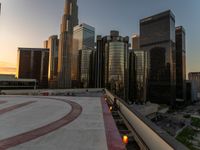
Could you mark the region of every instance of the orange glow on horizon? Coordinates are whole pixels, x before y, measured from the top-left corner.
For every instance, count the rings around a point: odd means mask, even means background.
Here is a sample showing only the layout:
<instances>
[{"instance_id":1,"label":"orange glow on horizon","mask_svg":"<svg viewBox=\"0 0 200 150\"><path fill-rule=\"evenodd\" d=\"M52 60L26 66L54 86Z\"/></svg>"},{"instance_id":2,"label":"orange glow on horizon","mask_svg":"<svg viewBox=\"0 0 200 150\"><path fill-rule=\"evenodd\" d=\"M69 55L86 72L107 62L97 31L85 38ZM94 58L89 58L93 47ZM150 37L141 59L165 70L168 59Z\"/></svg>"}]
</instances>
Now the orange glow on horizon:
<instances>
[{"instance_id":1,"label":"orange glow on horizon","mask_svg":"<svg viewBox=\"0 0 200 150\"><path fill-rule=\"evenodd\" d=\"M14 74L15 76L16 72L16 67L12 64L5 62L0 62L0 74Z\"/></svg>"}]
</instances>

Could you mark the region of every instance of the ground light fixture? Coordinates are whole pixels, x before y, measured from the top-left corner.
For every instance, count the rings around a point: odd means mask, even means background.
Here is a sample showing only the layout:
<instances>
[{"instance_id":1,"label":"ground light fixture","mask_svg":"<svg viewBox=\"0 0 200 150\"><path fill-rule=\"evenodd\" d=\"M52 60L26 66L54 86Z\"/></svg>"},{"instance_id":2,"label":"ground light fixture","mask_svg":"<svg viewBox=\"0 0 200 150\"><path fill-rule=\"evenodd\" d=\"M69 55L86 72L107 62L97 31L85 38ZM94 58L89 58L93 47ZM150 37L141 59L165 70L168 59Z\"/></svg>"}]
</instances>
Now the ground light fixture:
<instances>
[{"instance_id":1,"label":"ground light fixture","mask_svg":"<svg viewBox=\"0 0 200 150\"><path fill-rule=\"evenodd\" d=\"M129 140L127 135L123 135L122 140L124 144L128 144L128 140Z\"/></svg>"}]
</instances>

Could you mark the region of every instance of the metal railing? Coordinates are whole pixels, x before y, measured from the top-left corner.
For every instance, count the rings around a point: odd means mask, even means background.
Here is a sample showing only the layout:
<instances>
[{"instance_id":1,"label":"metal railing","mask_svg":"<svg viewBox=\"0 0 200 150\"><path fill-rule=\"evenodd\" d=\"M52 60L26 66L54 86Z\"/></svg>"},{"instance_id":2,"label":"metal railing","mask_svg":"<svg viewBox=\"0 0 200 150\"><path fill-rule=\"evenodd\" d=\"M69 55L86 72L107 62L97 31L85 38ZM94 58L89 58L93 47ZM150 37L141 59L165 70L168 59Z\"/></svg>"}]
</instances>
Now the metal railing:
<instances>
[{"instance_id":1,"label":"metal railing","mask_svg":"<svg viewBox=\"0 0 200 150\"><path fill-rule=\"evenodd\" d=\"M105 90L106 95L113 103L115 98L118 107L120 112L124 117L133 130L137 135L139 140L140 139L141 140L139 145L141 149L160 150L189 150L185 146L169 135L163 130L161 129L146 118L138 112L132 108L123 100L118 97L107 90ZM143 146L141 146L141 143L143 143Z\"/></svg>"}]
</instances>

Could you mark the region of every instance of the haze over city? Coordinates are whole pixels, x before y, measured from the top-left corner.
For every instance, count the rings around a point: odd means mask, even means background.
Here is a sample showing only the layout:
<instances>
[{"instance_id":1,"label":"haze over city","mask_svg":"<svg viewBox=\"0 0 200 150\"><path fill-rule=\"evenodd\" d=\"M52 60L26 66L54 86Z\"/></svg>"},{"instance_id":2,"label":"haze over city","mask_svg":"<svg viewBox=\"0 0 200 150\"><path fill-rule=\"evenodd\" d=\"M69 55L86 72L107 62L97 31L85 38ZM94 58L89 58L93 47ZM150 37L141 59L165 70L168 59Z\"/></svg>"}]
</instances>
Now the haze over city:
<instances>
[{"instance_id":1,"label":"haze over city","mask_svg":"<svg viewBox=\"0 0 200 150\"><path fill-rule=\"evenodd\" d=\"M123 3L119 0L86 0L82 1L78 1L79 11L79 23L86 22L95 27L97 36L99 34L106 35L113 29L119 30L123 36L131 36L133 32L139 34L139 19L170 9L173 11L176 17L176 25L183 25L186 30L186 39L187 67L187 72L196 71L200 68L198 61L200 56L199 45L198 46L200 32L199 28L200 24L199 17L200 12L199 8L200 4L200 0L192 0L192 2L187 0L170 0L166 1L160 0L127 0ZM11 73L15 74L15 70L17 59L17 47L43 47L43 41L50 35L55 34L59 34L61 18L63 11L63 0L12 0L1 0L2 8L1 12L0 27L0 73Z\"/></svg>"}]
</instances>

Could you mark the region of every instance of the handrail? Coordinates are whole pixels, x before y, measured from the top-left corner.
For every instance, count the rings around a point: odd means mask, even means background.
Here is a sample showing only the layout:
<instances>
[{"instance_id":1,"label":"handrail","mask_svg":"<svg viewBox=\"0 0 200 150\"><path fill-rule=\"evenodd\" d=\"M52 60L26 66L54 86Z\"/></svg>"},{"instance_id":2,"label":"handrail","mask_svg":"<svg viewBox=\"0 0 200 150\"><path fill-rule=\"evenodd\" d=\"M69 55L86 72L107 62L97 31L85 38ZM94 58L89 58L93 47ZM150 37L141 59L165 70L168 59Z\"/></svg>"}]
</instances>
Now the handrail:
<instances>
[{"instance_id":1,"label":"handrail","mask_svg":"<svg viewBox=\"0 0 200 150\"><path fill-rule=\"evenodd\" d=\"M152 150L187 150L189 149L182 144L169 135L163 130L161 129L150 121L137 111L130 107L126 102L110 92L106 89L105 90L106 94L114 103L114 98L116 98L116 102L119 107L119 109L120 111L135 131L137 131L137 133L140 137L145 143L148 148Z\"/></svg>"}]
</instances>

